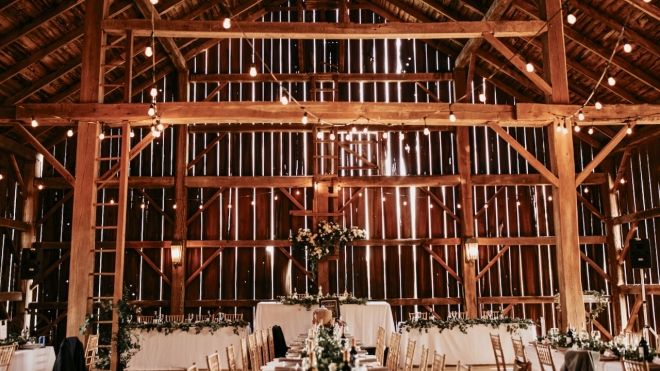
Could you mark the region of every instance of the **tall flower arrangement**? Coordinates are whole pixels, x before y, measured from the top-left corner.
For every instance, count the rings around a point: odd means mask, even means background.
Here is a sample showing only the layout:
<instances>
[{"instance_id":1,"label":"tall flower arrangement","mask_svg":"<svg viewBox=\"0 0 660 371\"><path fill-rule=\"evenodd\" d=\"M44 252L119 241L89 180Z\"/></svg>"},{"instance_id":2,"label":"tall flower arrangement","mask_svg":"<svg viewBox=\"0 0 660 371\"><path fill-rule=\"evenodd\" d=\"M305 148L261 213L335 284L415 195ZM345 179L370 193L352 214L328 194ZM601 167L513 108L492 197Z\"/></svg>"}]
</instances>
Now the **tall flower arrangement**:
<instances>
[{"instance_id":1,"label":"tall flower arrangement","mask_svg":"<svg viewBox=\"0 0 660 371\"><path fill-rule=\"evenodd\" d=\"M317 224L317 229L313 232L309 229L300 228L295 236L290 239L293 249L297 251L303 252L307 251L307 258L312 275L312 279L316 279L318 261L326 257L335 253L335 247L343 247L350 241L363 239L367 236L365 230L355 227L347 228L343 227L332 221L322 221Z\"/></svg>"}]
</instances>

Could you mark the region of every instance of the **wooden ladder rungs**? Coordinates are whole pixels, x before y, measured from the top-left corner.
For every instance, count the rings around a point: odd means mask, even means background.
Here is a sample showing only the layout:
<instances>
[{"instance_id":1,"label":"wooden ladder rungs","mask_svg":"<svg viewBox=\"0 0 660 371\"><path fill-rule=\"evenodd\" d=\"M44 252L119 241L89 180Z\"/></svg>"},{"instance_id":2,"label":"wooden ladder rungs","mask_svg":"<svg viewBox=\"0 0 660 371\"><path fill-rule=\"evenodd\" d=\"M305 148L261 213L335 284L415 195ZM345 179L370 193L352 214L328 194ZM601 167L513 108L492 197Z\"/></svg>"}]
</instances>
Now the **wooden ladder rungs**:
<instances>
[{"instance_id":1,"label":"wooden ladder rungs","mask_svg":"<svg viewBox=\"0 0 660 371\"><path fill-rule=\"evenodd\" d=\"M111 300L115 298L112 296L92 296L87 298L94 301L106 300L110 299Z\"/></svg>"},{"instance_id":2,"label":"wooden ladder rungs","mask_svg":"<svg viewBox=\"0 0 660 371\"><path fill-rule=\"evenodd\" d=\"M117 139L123 137L120 135L105 135L105 139Z\"/></svg>"},{"instance_id":3,"label":"wooden ladder rungs","mask_svg":"<svg viewBox=\"0 0 660 371\"><path fill-rule=\"evenodd\" d=\"M97 160L100 161L116 161L120 159L120 157L97 157Z\"/></svg>"},{"instance_id":4,"label":"wooden ladder rungs","mask_svg":"<svg viewBox=\"0 0 660 371\"><path fill-rule=\"evenodd\" d=\"M89 274L91 275L89 276L115 276L115 273L113 272L94 272Z\"/></svg>"},{"instance_id":5,"label":"wooden ladder rungs","mask_svg":"<svg viewBox=\"0 0 660 371\"><path fill-rule=\"evenodd\" d=\"M123 87L126 85L123 83L103 83L100 85L107 87Z\"/></svg>"},{"instance_id":6,"label":"wooden ladder rungs","mask_svg":"<svg viewBox=\"0 0 660 371\"><path fill-rule=\"evenodd\" d=\"M112 324L112 320L95 320L97 321L92 321L93 323L98 324Z\"/></svg>"},{"instance_id":7,"label":"wooden ladder rungs","mask_svg":"<svg viewBox=\"0 0 660 371\"><path fill-rule=\"evenodd\" d=\"M117 202L111 203L106 202L102 203L97 203L94 205L99 206L117 206L118 204Z\"/></svg>"},{"instance_id":8,"label":"wooden ladder rungs","mask_svg":"<svg viewBox=\"0 0 660 371\"><path fill-rule=\"evenodd\" d=\"M115 230L119 227L115 226L95 226L94 228L98 230Z\"/></svg>"},{"instance_id":9,"label":"wooden ladder rungs","mask_svg":"<svg viewBox=\"0 0 660 371\"><path fill-rule=\"evenodd\" d=\"M125 62L121 62L119 63L103 64L102 66L103 68L114 67L123 67L125 66Z\"/></svg>"},{"instance_id":10,"label":"wooden ladder rungs","mask_svg":"<svg viewBox=\"0 0 660 371\"><path fill-rule=\"evenodd\" d=\"M115 253L115 250L113 249L92 249L94 250L90 250L94 253Z\"/></svg>"},{"instance_id":11,"label":"wooden ladder rungs","mask_svg":"<svg viewBox=\"0 0 660 371\"><path fill-rule=\"evenodd\" d=\"M314 158L321 159L338 159L339 157L340 156L332 155L314 155Z\"/></svg>"}]
</instances>

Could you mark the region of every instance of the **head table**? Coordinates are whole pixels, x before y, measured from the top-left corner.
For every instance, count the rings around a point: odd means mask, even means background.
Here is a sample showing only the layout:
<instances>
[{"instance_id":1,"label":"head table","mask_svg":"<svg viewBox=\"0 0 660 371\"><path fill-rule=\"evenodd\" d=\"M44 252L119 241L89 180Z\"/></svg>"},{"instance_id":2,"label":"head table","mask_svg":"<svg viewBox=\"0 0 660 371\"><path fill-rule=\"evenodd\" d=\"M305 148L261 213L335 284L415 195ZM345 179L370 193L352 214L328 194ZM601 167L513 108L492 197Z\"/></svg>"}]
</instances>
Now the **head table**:
<instances>
[{"instance_id":1,"label":"head table","mask_svg":"<svg viewBox=\"0 0 660 371\"><path fill-rule=\"evenodd\" d=\"M195 328L188 331L176 330L169 334L155 330L135 329L131 331L138 339L140 347L139 351L130 359L128 368L136 370L150 370L183 369L195 363L201 368L206 368L206 356L218 351L222 360L226 361L225 347L233 344L236 355L240 353L240 337L247 337L247 327L238 328L238 334L234 333L234 327L223 327L212 333L206 328L197 333ZM237 356L237 367L242 368L241 357Z\"/></svg>"},{"instance_id":2,"label":"head table","mask_svg":"<svg viewBox=\"0 0 660 371\"><path fill-rule=\"evenodd\" d=\"M395 329L394 321L389 303L380 301L374 301L364 304L340 304L340 310L343 320L347 323L349 332L362 342L363 346L375 346L378 326L382 326L385 330L388 337ZM306 333L312 323L313 310L319 305L312 306L310 310L300 305L287 305L277 302L259 302L257 306L253 329L258 330L278 325L281 327L286 341L291 343L300 333Z\"/></svg>"},{"instance_id":3,"label":"head table","mask_svg":"<svg viewBox=\"0 0 660 371\"><path fill-rule=\"evenodd\" d=\"M563 350L552 349L551 353L553 361L557 370L563 370L567 352L573 352L582 357L588 357L592 360L595 367L595 371L623 371L623 367L620 360L616 360L602 359L600 354L597 352L592 352L585 350L561 349ZM543 371L540 365L538 355L533 343L525 346L525 351L528 359L532 364L532 371ZM660 370L660 360L657 356L652 362L649 362L649 369L653 371Z\"/></svg>"},{"instance_id":4,"label":"head table","mask_svg":"<svg viewBox=\"0 0 660 371\"><path fill-rule=\"evenodd\" d=\"M12 358L9 371L52 371L56 358L55 352L53 346L46 346L46 347L34 349L20 349L16 350Z\"/></svg>"}]
</instances>

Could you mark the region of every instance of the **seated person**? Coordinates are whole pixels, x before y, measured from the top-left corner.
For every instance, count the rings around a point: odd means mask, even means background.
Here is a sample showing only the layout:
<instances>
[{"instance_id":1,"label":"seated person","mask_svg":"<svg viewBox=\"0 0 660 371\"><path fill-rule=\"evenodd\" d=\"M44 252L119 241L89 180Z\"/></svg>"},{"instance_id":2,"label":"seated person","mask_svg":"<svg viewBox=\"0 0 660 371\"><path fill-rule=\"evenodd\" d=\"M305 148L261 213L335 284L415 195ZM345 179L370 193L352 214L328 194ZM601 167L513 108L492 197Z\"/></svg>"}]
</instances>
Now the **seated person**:
<instances>
[{"instance_id":1,"label":"seated person","mask_svg":"<svg viewBox=\"0 0 660 371\"><path fill-rule=\"evenodd\" d=\"M334 325L334 321L331 310L324 308L319 308L314 310L313 315L312 324L316 325L317 324L321 325L325 327L331 327Z\"/></svg>"}]
</instances>

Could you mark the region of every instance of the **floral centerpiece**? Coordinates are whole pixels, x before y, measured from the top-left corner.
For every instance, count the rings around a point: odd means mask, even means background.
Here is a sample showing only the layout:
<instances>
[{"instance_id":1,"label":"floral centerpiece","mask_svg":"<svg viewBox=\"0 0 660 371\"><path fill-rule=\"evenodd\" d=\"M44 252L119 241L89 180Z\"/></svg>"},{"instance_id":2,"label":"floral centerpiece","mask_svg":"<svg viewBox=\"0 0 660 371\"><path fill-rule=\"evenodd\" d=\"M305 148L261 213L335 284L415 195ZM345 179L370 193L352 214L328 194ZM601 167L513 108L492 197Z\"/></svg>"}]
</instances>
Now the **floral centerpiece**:
<instances>
[{"instance_id":1,"label":"floral centerpiece","mask_svg":"<svg viewBox=\"0 0 660 371\"><path fill-rule=\"evenodd\" d=\"M350 293L346 292L338 296L336 294L328 295L321 295L299 294L295 292L291 295L278 297L279 302L286 305L299 305L303 306L309 311L313 305L319 304L319 301L323 299L331 299L338 298L340 304L349 304L366 305L368 300L365 298L359 298Z\"/></svg>"},{"instance_id":2,"label":"floral centerpiece","mask_svg":"<svg viewBox=\"0 0 660 371\"><path fill-rule=\"evenodd\" d=\"M307 252L307 258L312 277L315 281L319 261L324 258L335 253L335 248L345 246L347 242L366 238L366 231L354 226L349 229L341 226L334 222L330 221L322 221L317 224L317 228L314 233L309 229L300 228L295 236L290 239L294 251Z\"/></svg>"},{"instance_id":3,"label":"floral centerpiece","mask_svg":"<svg viewBox=\"0 0 660 371\"><path fill-rule=\"evenodd\" d=\"M558 329L551 329L547 336L538 338L541 342L550 344L553 348L569 348L587 350L602 353L604 356L617 358L624 357L625 359L637 361L651 361L655 358L657 354L655 349L650 347L646 358L640 350L638 345L639 341L631 336L620 335L615 337L610 341L604 341L600 338L600 334L597 330L590 333L583 331L577 331L571 330L565 333L559 332Z\"/></svg>"}]
</instances>

